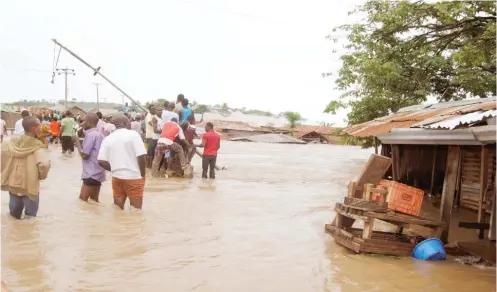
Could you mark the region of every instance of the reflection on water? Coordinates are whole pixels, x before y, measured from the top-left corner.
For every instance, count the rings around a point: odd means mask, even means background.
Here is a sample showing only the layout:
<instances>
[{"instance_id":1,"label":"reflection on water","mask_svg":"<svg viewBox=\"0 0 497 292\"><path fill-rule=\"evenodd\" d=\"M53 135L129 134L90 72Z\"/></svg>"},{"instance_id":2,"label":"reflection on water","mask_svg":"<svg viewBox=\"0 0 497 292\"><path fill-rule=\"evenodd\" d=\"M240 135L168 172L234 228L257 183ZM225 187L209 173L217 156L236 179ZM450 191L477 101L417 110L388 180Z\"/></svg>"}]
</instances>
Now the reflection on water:
<instances>
[{"instance_id":1,"label":"reflection on water","mask_svg":"<svg viewBox=\"0 0 497 292\"><path fill-rule=\"evenodd\" d=\"M200 161L195 157L196 178L192 180L176 179L147 179L143 211L121 211L113 207L110 181L102 187L101 204L87 204L78 201L80 183L80 163L78 157L61 157L58 149L51 149L53 169L41 190L41 206L38 219L17 221L8 216L8 193L2 193L2 278L13 291L291 291L495 291L495 270L467 267L449 261L432 263L378 256L353 255L337 245L322 229L333 217L331 207L345 195L348 181L357 175L370 152L351 147L320 145L280 145L224 142L218 164L227 166L229 170L219 171L215 182L199 180Z\"/></svg>"}]
</instances>

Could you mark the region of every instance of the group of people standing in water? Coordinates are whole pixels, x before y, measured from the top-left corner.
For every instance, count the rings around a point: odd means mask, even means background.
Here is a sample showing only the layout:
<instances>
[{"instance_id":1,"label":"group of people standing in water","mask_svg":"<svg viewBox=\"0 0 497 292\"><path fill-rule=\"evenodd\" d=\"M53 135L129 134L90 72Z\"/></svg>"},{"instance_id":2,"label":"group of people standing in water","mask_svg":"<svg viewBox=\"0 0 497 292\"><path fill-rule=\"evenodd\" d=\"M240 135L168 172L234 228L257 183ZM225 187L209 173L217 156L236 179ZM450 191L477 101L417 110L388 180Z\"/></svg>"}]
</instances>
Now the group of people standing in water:
<instances>
[{"instance_id":1,"label":"group of people standing in water","mask_svg":"<svg viewBox=\"0 0 497 292\"><path fill-rule=\"evenodd\" d=\"M151 168L153 173L166 164L169 170L173 160L177 158L183 171L187 168L198 148L205 148L202 157L202 177L207 178L208 170L210 179L215 179L215 167L217 152L220 147L220 136L214 131L212 123L207 123L201 144L195 145L193 141L196 137L194 113L184 96L179 94L176 103L165 103L163 109L152 105L145 119L145 125L141 127L142 134L137 128L133 129L132 123L139 124L138 118L133 121L124 113L117 114L111 119L112 129L103 121L100 113L87 113L82 119L82 123L77 123L70 112L66 113L60 124L59 132L54 132L50 124L51 135L60 138L63 153L71 153L76 148L82 160L82 184L79 198L83 201L99 202L100 185L106 180L106 171L111 172L114 204L122 210L128 198L132 207L142 209L146 167ZM47 178L51 165L46 149L48 145L40 140L44 126L39 118L23 112L22 119L16 123L16 133L11 139L2 143L1 180L1 189L10 192L9 208L11 216L17 219L21 219L23 211L25 216L36 217L39 205L40 181ZM143 137L148 145L147 151ZM22 128L17 127L18 122Z\"/></svg>"}]
</instances>

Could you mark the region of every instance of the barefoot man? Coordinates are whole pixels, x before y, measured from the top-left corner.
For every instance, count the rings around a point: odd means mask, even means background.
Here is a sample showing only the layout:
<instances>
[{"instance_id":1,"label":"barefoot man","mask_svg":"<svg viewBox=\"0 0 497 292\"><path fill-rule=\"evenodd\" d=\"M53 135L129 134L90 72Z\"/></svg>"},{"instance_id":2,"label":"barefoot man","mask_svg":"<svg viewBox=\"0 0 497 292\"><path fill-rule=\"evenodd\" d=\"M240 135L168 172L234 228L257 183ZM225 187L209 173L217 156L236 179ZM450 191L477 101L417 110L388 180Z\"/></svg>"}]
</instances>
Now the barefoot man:
<instances>
[{"instance_id":1,"label":"barefoot man","mask_svg":"<svg viewBox=\"0 0 497 292\"><path fill-rule=\"evenodd\" d=\"M82 159L82 166L83 170L82 175L82 184L79 198L86 202L90 199L96 202L99 202L99 194L101 186L101 183L105 181L105 170L99 165L98 156L101 145L104 138L97 127L99 120L98 114L93 113L87 113L84 118L83 128L85 131L85 136L82 146L78 137L74 135L73 140Z\"/></svg>"},{"instance_id":2,"label":"barefoot man","mask_svg":"<svg viewBox=\"0 0 497 292\"><path fill-rule=\"evenodd\" d=\"M123 113L115 116L113 122L116 126L116 130L104 139L101 145L98 157L99 164L106 170L112 172L112 185L114 200L114 204L123 210L126 198L129 198L131 206L138 209L142 209L144 187L145 183L146 156L147 152L139 134L130 129L130 121Z\"/></svg>"},{"instance_id":3,"label":"barefoot man","mask_svg":"<svg viewBox=\"0 0 497 292\"><path fill-rule=\"evenodd\" d=\"M36 217L39 206L39 198L40 180L46 179L50 168L50 162L43 143L38 138L41 131L41 123L36 117L30 116L22 118L23 134L13 138L9 141L2 143L1 152L1 189L9 192L10 197L9 206L11 216L17 219L21 219L24 210L25 216Z\"/></svg>"}]
</instances>

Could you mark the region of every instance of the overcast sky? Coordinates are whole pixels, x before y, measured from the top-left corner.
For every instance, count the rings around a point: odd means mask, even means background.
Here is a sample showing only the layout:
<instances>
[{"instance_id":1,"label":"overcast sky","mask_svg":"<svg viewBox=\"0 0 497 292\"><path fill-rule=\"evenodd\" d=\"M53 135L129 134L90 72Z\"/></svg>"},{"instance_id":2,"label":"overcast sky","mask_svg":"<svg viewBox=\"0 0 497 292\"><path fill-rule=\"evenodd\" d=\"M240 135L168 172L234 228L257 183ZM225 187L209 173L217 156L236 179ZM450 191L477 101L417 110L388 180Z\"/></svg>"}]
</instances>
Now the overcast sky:
<instances>
[{"instance_id":1,"label":"overcast sky","mask_svg":"<svg viewBox=\"0 0 497 292\"><path fill-rule=\"evenodd\" d=\"M33 0L29 1L2 1L0 11L0 96L4 102L22 99L64 99L64 77L57 76L54 84L50 84L54 49L51 39L55 38L96 67L102 66L101 71L130 95L143 102L157 98L174 99L179 92L191 100L206 104L227 103L233 107L255 108L274 112L297 111L310 120L341 123L345 116L344 111L336 116L321 113L326 104L341 93L334 90L333 78L322 78L322 72L336 72L339 68L338 55L331 52L341 46L325 39L334 27L351 21L347 12L362 1L300 0L228 0L82 1ZM114 102L122 102L120 93L98 77L93 77L91 70L63 51L57 67L75 69L77 76L69 76L69 98L87 101L96 100L94 82L101 82L100 96Z\"/></svg>"}]
</instances>

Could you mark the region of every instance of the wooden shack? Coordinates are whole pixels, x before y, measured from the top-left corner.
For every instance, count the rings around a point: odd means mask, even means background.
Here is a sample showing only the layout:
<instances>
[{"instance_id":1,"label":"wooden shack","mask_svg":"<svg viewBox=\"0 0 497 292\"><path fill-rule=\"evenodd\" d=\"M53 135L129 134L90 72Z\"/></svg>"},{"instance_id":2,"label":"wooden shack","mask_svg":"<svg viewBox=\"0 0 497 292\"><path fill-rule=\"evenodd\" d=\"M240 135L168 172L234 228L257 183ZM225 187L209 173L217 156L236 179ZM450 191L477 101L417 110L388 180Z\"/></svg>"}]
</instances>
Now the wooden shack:
<instances>
[{"instance_id":1,"label":"wooden shack","mask_svg":"<svg viewBox=\"0 0 497 292\"><path fill-rule=\"evenodd\" d=\"M446 227L442 235L442 240L448 240L453 207L457 206L475 211L472 228L476 228L478 237L483 238L484 230L489 230L488 239L495 240L495 221L496 135L495 130L496 98L477 99L418 106L402 109L397 113L362 124L346 128L344 132L359 137L375 136L382 142L382 155L392 157L392 167L388 174L395 181L408 184L423 189L427 195L441 195L440 216Z\"/></svg>"}]
</instances>

